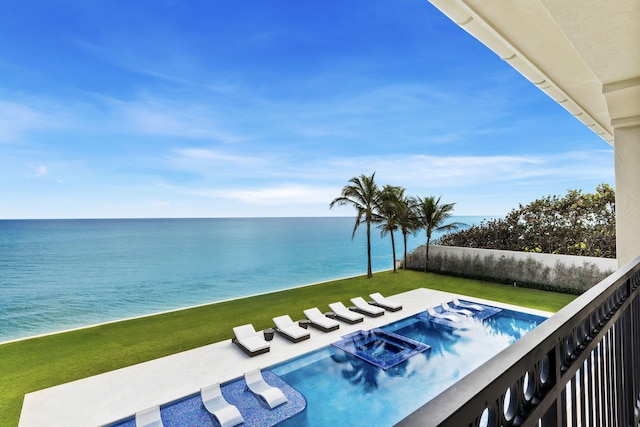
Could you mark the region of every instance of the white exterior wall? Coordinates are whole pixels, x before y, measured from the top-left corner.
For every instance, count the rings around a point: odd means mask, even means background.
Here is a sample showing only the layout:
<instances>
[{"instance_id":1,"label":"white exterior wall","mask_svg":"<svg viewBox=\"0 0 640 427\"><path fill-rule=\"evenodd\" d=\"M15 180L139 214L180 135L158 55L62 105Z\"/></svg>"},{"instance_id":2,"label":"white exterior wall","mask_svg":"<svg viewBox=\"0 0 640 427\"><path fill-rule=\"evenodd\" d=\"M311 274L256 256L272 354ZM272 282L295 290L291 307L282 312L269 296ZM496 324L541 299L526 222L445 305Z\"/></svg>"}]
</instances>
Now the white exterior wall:
<instances>
[{"instance_id":1,"label":"white exterior wall","mask_svg":"<svg viewBox=\"0 0 640 427\"><path fill-rule=\"evenodd\" d=\"M616 128L614 133L615 137L616 209L616 249L619 267L623 266L640 255L640 126Z\"/></svg>"}]
</instances>

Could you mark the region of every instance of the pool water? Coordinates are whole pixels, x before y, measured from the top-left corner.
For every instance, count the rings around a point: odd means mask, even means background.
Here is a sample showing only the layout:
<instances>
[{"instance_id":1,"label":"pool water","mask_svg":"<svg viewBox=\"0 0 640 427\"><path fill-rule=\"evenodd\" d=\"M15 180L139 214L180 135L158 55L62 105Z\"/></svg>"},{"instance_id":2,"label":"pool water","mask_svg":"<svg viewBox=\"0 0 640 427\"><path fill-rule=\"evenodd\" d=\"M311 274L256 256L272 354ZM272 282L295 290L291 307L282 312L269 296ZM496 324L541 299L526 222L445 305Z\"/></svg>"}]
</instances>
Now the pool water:
<instances>
[{"instance_id":1,"label":"pool water","mask_svg":"<svg viewBox=\"0 0 640 427\"><path fill-rule=\"evenodd\" d=\"M544 321L544 317L531 315L508 310L504 310L490 318L473 324L464 330L459 330L436 325L423 318L416 316L382 327L384 331L403 336L432 347L430 351L417 354L403 362L385 370L338 348L330 346L275 366L271 370L288 384L304 395L307 402L306 410L280 425L287 426L324 426L347 425L351 426L392 425L398 422Z\"/></svg>"},{"instance_id":2,"label":"pool water","mask_svg":"<svg viewBox=\"0 0 640 427\"><path fill-rule=\"evenodd\" d=\"M367 343L361 346L359 350L364 352L374 358L385 357L383 356L389 355L393 356L403 351L403 348L392 343L382 340L376 340Z\"/></svg>"}]
</instances>

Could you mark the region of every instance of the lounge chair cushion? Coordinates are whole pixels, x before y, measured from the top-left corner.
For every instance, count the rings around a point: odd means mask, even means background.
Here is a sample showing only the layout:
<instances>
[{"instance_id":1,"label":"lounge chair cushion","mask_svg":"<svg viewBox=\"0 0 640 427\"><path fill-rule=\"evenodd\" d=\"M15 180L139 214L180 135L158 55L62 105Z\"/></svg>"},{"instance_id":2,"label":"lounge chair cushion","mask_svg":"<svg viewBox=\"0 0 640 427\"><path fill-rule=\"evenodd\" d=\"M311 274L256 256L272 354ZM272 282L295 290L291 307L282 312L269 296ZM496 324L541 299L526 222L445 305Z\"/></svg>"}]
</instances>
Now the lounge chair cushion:
<instances>
[{"instance_id":1,"label":"lounge chair cushion","mask_svg":"<svg viewBox=\"0 0 640 427\"><path fill-rule=\"evenodd\" d=\"M340 325L336 320L329 318L322 314L318 308L314 307L309 309L303 310L305 315L312 325L326 332L338 329Z\"/></svg>"},{"instance_id":2,"label":"lounge chair cushion","mask_svg":"<svg viewBox=\"0 0 640 427\"><path fill-rule=\"evenodd\" d=\"M375 304L385 309L392 311L397 311L402 309L402 304L384 297L379 293L370 294L371 299L373 300Z\"/></svg>"},{"instance_id":3,"label":"lounge chair cushion","mask_svg":"<svg viewBox=\"0 0 640 427\"><path fill-rule=\"evenodd\" d=\"M257 333L252 324L248 324L232 328L236 339L236 343L250 355L255 355L269 351L270 345L263 337Z\"/></svg>"},{"instance_id":4,"label":"lounge chair cushion","mask_svg":"<svg viewBox=\"0 0 640 427\"><path fill-rule=\"evenodd\" d=\"M274 318L273 319L277 332L294 342L298 342L302 340L310 338L310 332L293 322L289 315L285 315Z\"/></svg>"},{"instance_id":5,"label":"lounge chair cushion","mask_svg":"<svg viewBox=\"0 0 640 427\"><path fill-rule=\"evenodd\" d=\"M330 309L334 312L339 319L344 320L350 323L355 323L364 321L364 315L351 311L345 307L342 302L336 302L329 304Z\"/></svg>"},{"instance_id":6,"label":"lounge chair cushion","mask_svg":"<svg viewBox=\"0 0 640 427\"><path fill-rule=\"evenodd\" d=\"M351 301L359 312L375 317L383 315L386 311L380 307L374 306L368 303L361 297L351 298Z\"/></svg>"}]
</instances>

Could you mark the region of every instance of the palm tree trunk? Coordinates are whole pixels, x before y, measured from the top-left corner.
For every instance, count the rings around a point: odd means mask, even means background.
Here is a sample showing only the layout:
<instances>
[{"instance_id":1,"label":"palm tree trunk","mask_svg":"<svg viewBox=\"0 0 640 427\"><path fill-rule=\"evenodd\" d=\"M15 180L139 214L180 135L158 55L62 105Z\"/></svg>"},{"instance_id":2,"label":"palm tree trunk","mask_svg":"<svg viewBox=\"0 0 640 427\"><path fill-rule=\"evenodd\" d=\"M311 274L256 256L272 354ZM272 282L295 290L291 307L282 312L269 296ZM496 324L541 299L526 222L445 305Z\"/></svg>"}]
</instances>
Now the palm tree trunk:
<instances>
[{"instance_id":1,"label":"palm tree trunk","mask_svg":"<svg viewBox=\"0 0 640 427\"><path fill-rule=\"evenodd\" d=\"M429 249L430 243L430 235L427 235L426 251L425 256L425 265L424 272L427 272L428 270Z\"/></svg>"},{"instance_id":2,"label":"palm tree trunk","mask_svg":"<svg viewBox=\"0 0 640 427\"><path fill-rule=\"evenodd\" d=\"M407 258L407 233L404 233L403 231L404 250L403 269L404 270L406 270Z\"/></svg>"},{"instance_id":3,"label":"palm tree trunk","mask_svg":"<svg viewBox=\"0 0 640 427\"><path fill-rule=\"evenodd\" d=\"M367 220L367 254L368 260L367 273L367 277L370 278L372 277L371 253L371 249L370 230L371 224L369 220Z\"/></svg>"},{"instance_id":4,"label":"palm tree trunk","mask_svg":"<svg viewBox=\"0 0 640 427\"><path fill-rule=\"evenodd\" d=\"M391 236L391 238L393 257L393 273L395 273L397 272L396 265L396 258L395 247L394 232L392 231L390 232Z\"/></svg>"}]
</instances>

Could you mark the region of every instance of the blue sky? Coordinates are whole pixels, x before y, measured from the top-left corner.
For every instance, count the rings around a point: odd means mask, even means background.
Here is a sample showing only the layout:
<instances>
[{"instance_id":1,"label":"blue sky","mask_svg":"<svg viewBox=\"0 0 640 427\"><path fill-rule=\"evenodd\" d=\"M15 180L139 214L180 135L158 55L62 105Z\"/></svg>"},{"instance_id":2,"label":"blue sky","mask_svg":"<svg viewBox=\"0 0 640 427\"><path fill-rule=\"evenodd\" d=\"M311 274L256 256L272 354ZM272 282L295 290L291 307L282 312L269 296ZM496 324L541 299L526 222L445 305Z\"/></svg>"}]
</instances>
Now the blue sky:
<instances>
[{"instance_id":1,"label":"blue sky","mask_svg":"<svg viewBox=\"0 0 640 427\"><path fill-rule=\"evenodd\" d=\"M351 177L375 172L377 183L404 186L410 195L442 195L443 202L456 202L456 215L503 215L520 204L575 188L590 192L602 181L614 185L613 149L425 0L311 0L75 1L7 2L0 20L0 218L224 217L353 215L349 208L327 208Z\"/></svg>"}]
</instances>

